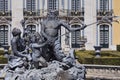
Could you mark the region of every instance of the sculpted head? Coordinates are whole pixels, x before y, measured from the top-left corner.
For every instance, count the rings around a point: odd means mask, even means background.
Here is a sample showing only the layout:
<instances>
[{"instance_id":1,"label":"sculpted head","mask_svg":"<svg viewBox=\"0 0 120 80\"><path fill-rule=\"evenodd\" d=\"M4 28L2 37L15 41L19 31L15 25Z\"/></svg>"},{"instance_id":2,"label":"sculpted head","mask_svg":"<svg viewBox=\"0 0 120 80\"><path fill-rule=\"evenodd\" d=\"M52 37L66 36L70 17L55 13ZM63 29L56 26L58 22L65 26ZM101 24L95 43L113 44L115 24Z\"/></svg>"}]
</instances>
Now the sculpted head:
<instances>
[{"instance_id":1,"label":"sculpted head","mask_svg":"<svg viewBox=\"0 0 120 80\"><path fill-rule=\"evenodd\" d=\"M12 31L12 35L15 36L20 35L21 34L21 30L17 28L14 28Z\"/></svg>"},{"instance_id":2,"label":"sculpted head","mask_svg":"<svg viewBox=\"0 0 120 80\"><path fill-rule=\"evenodd\" d=\"M48 16L49 19L55 19L58 15L58 11L54 10L50 10L47 16Z\"/></svg>"}]
</instances>

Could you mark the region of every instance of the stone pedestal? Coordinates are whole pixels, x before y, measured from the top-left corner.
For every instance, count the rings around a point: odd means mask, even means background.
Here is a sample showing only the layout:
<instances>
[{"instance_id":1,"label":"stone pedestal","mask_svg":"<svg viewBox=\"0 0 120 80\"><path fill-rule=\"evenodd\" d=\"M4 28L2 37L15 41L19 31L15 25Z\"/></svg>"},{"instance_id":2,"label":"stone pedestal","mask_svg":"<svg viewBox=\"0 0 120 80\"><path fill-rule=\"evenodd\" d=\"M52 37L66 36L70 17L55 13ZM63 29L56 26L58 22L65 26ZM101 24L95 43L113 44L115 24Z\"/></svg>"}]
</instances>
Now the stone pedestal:
<instances>
[{"instance_id":1,"label":"stone pedestal","mask_svg":"<svg viewBox=\"0 0 120 80\"><path fill-rule=\"evenodd\" d=\"M94 46L96 57L100 57L101 48L103 47L99 46Z\"/></svg>"}]
</instances>

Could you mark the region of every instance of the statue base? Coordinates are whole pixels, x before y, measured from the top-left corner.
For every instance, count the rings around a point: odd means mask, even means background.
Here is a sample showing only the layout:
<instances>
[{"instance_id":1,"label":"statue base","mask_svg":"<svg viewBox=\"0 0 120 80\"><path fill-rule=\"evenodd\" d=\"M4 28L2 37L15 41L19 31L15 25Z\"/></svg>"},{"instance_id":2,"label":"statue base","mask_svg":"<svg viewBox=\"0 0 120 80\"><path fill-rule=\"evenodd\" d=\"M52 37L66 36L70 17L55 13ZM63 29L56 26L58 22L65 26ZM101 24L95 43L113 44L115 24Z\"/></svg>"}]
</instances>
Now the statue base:
<instances>
[{"instance_id":1,"label":"statue base","mask_svg":"<svg viewBox=\"0 0 120 80\"><path fill-rule=\"evenodd\" d=\"M57 61L51 61L53 62L49 63L49 66L44 68L38 69L32 69L21 72L13 71L15 72L8 71L6 72L5 79L0 79L1 80L84 80L85 78L85 70L84 66L80 65L81 64L76 64L72 67L70 68L64 63Z\"/></svg>"}]
</instances>

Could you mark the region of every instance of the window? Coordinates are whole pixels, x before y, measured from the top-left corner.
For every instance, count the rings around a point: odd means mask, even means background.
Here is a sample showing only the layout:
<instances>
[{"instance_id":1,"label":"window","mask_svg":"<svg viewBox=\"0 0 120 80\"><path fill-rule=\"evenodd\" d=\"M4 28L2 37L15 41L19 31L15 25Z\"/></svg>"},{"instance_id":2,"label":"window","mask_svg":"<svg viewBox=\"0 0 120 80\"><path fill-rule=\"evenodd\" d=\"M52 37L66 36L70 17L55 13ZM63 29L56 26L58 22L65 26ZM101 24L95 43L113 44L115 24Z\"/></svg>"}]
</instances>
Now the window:
<instances>
[{"instance_id":1,"label":"window","mask_svg":"<svg viewBox=\"0 0 120 80\"><path fill-rule=\"evenodd\" d=\"M71 5L72 12L73 11L82 11L84 8L84 0L72 0Z\"/></svg>"},{"instance_id":2,"label":"window","mask_svg":"<svg viewBox=\"0 0 120 80\"><path fill-rule=\"evenodd\" d=\"M71 32L71 40L72 48L80 48L80 43L81 31L80 30L76 30L78 31ZM80 25L74 25L71 27L76 28L80 27Z\"/></svg>"},{"instance_id":3,"label":"window","mask_svg":"<svg viewBox=\"0 0 120 80\"><path fill-rule=\"evenodd\" d=\"M96 4L97 10L97 16L103 16L107 15L108 16L112 16L113 13L112 8L112 0L97 0L96 3L97 1L97 6Z\"/></svg>"},{"instance_id":4,"label":"window","mask_svg":"<svg viewBox=\"0 0 120 80\"><path fill-rule=\"evenodd\" d=\"M108 11L109 10L109 6L113 6L109 4L111 3L108 1L112 1L110 0L100 0L100 4L99 2L100 6L100 10L103 11Z\"/></svg>"},{"instance_id":5,"label":"window","mask_svg":"<svg viewBox=\"0 0 120 80\"><path fill-rule=\"evenodd\" d=\"M48 9L51 10L58 10L58 3L59 5L58 0L48 0Z\"/></svg>"},{"instance_id":6,"label":"window","mask_svg":"<svg viewBox=\"0 0 120 80\"><path fill-rule=\"evenodd\" d=\"M36 31L36 26L34 25L27 25L27 29L28 27L31 33L37 32Z\"/></svg>"},{"instance_id":7,"label":"window","mask_svg":"<svg viewBox=\"0 0 120 80\"><path fill-rule=\"evenodd\" d=\"M0 28L0 44L4 45L8 45L8 26L5 25L1 25Z\"/></svg>"},{"instance_id":8,"label":"window","mask_svg":"<svg viewBox=\"0 0 120 80\"><path fill-rule=\"evenodd\" d=\"M100 28L100 45L104 48L108 48L109 46L109 26L107 25L101 25Z\"/></svg>"},{"instance_id":9,"label":"window","mask_svg":"<svg viewBox=\"0 0 120 80\"><path fill-rule=\"evenodd\" d=\"M62 5L63 10L64 8L64 0L61 1Z\"/></svg>"},{"instance_id":10,"label":"window","mask_svg":"<svg viewBox=\"0 0 120 80\"><path fill-rule=\"evenodd\" d=\"M36 7L35 0L27 0L26 3L27 12L28 11L35 11L35 5Z\"/></svg>"},{"instance_id":11,"label":"window","mask_svg":"<svg viewBox=\"0 0 120 80\"><path fill-rule=\"evenodd\" d=\"M80 0L72 0L72 4L71 2L72 6L72 10L76 11L80 10Z\"/></svg>"},{"instance_id":12,"label":"window","mask_svg":"<svg viewBox=\"0 0 120 80\"><path fill-rule=\"evenodd\" d=\"M102 11L108 11L112 10L112 0L98 0L96 1L97 3L97 8Z\"/></svg>"},{"instance_id":13,"label":"window","mask_svg":"<svg viewBox=\"0 0 120 80\"><path fill-rule=\"evenodd\" d=\"M3 12L8 11L8 0L0 0L0 11L5 11Z\"/></svg>"},{"instance_id":14,"label":"window","mask_svg":"<svg viewBox=\"0 0 120 80\"><path fill-rule=\"evenodd\" d=\"M71 16L84 16L84 0L71 0L71 14L70 12Z\"/></svg>"}]
</instances>

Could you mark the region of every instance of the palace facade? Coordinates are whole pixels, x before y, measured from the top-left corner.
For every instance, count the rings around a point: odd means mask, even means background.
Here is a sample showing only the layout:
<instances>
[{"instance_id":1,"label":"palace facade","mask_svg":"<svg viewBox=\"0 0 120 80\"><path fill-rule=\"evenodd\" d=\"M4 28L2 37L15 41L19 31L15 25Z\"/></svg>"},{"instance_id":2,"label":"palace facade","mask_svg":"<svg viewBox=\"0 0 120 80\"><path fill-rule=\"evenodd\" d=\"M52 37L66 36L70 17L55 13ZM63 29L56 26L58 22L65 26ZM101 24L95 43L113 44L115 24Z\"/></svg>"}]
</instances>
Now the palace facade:
<instances>
[{"instance_id":1,"label":"palace facade","mask_svg":"<svg viewBox=\"0 0 120 80\"><path fill-rule=\"evenodd\" d=\"M41 30L41 26L40 22L42 22L46 17L49 10L57 10L59 14L58 18L65 21L65 22L69 23L71 28L74 27L80 27L84 24L88 25L92 23L96 22L100 20L105 16L111 17L110 20L112 20L112 16L114 15L114 8L116 13L117 11L117 7L119 11L119 9L116 5L116 7L113 6L117 4L119 5L119 2L117 3L119 0L0 0L0 43L3 44L10 45L10 41L12 37L11 32L14 27L20 28L22 32L23 30L23 28L21 24L20 25L21 20L25 19L25 27L29 27L33 33L36 32L40 32ZM120 42L120 38L119 35L120 31L120 27L119 24L115 23L101 22L103 23L98 24L94 24L89 26L83 30L73 32L65 35L61 37L61 45L63 49L67 51L68 50L71 48L80 49L84 47L87 50L94 50L94 46L100 46L100 45L106 50L116 50L116 44L117 46ZM63 27L61 27L60 34L62 35L69 32ZM118 14L117 12L116 15L118 15L120 14L120 10ZM116 1L116 4L115 2L114 2L112 1Z\"/></svg>"}]
</instances>

